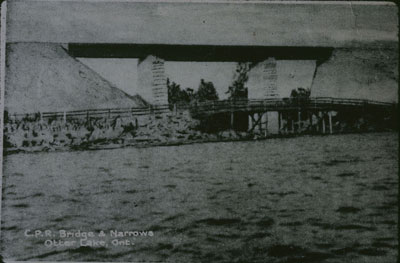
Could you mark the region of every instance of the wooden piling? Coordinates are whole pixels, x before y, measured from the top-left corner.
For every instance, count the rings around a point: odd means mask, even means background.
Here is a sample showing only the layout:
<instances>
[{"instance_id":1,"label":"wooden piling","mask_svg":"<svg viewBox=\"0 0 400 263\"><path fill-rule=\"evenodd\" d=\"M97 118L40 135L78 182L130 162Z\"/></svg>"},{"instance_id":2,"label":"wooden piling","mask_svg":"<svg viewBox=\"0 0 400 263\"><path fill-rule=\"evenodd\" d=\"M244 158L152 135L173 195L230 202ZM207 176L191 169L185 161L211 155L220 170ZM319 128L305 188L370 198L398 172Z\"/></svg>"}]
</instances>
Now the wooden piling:
<instances>
[{"instance_id":1,"label":"wooden piling","mask_svg":"<svg viewBox=\"0 0 400 263\"><path fill-rule=\"evenodd\" d=\"M328 113L329 118L329 122L330 134L334 133L333 132L332 121L332 115L330 110Z\"/></svg>"},{"instance_id":2,"label":"wooden piling","mask_svg":"<svg viewBox=\"0 0 400 263\"><path fill-rule=\"evenodd\" d=\"M322 132L324 135L326 130L325 121L325 113L323 113L322 116Z\"/></svg>"},{"instance_id":3,"label":"wooden piling","mask_svg":"<svg viewBox=\"0 0 400 263\"><path fill-rule=\"evenodd\" d=\"M295 132L295 127L294 118L291 118L291 130L294 135Z\"/></svg>"},{"instance_id":4,"label":"wooden piling","mask_svg":"<svg viewBox=\"0 0 400 263\"><path fill-rule=\"evenodd\" d=\"M298 127L297 131L300 132L301 128L301 112L302 111L298 110Z\"/></svg>"},{"instance_id":5,"label":"wooden piling","mask_svg":"<svg viewBox=\"0 0 400 263\"><path fill-rule=\"evenodd\" d=\"M289 133L288 132L289 120L288 113L287 111L285 115L286 119L285 134Z\"/></svg>"},{"instance_id":6,"label":"wooden piling","mask_svg":"<svg viewBox=\"0 0 400 263\"><path fill-rule=\"evenodd\" d=\"M253 120L252 122L253 116L252 118L251 112L248 116L248 131L250 131L253 127Z\"/></svg>"},{"instance_id":7,"label":"wooden piling","mask_svg":"<svg viewBox=\"0 0 400 263\"><path fill-rule=\"evenodd\" d=\"M282 115L280 111L278 111L278 134L281 134L281 126L282 120L281 119Z\"/></svg>"}]
</instances>

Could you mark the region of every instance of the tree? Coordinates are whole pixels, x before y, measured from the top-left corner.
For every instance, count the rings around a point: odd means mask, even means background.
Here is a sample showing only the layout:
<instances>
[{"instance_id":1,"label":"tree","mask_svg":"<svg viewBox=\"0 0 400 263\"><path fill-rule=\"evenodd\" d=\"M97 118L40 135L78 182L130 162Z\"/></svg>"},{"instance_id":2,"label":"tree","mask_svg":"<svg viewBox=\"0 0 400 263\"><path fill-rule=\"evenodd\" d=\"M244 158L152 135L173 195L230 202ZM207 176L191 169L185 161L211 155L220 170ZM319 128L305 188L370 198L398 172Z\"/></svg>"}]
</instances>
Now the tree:
<instances>
[{"instance_id":1,"label":"tree","mask_svg":"<svg viewBox=\"0 0 400 263\"><path fill-rule=\"evenodd\" d=\"M233 99L248 98L248 90L246 86L245 88L245 83L247 82L248 78L248 72L249 72L251 68L251 64L249 63L238 63L236 70L236 74L235 75L234 80L231 86L229 86L228 90L226 93L230 94L228 99Z\"/></svg>"},{"instance_id":2,"label":"tree","mask_svg":"<svg viewBox=\"0 0 400 263\"><path fill-rule=\"evenodd\" d=\"M290 96L292 103L304 103L308 101L310 97L311 93L311 91L310 89L306 89L301 87L296 88L298 89L293 89L291 92Z\"/></svg>"},{"instance_id":3,"label":"tree","mask_svg":"<svg viewBox=\"0 0 400 263\"><path fill-rule=\"evenodd\" d=\"M180 85L179 85L174 82L171 83L168 77L167 79L168 96L168 100L169 104L174 104L178 102L179 102L180 98Z\"/></svg>"},{"instance_id":4,"label":"tree","mask_svg":"<svg viewBox=\"0 0 400 263\"><path fill-rule=\"evenodd\" d=\"M199 102L217 100L219 99L218 95L214 86L212 82L205 82L202 78L197 92L195 96L196 98Z\"/></svg>"},{"instance_id":5,"label":"tree","mask_svg":"<svg viewBox=\"0 0 400 263\"><path fill-rule=\"evenodd\" d=\"M298 89L293 89L291 92L290 97L293 98L299 98L308 99L310 97L311 91L310 89L306 89L301 87L296 88Z\"/></svg>"},{"instance_id":6,"label":"tree","mask_svg":"<svg viewBox=\"0 0 400 263\"><path fill-rule=\"evenodd\" d=\"M182 90L179 85L174 82L171 83L169 79L167 78L168 98L169 105L170 104L185 104L190 103L193 98L193 90L189 88L186 88L186 90Z\"/></svg>"}]
</instances>

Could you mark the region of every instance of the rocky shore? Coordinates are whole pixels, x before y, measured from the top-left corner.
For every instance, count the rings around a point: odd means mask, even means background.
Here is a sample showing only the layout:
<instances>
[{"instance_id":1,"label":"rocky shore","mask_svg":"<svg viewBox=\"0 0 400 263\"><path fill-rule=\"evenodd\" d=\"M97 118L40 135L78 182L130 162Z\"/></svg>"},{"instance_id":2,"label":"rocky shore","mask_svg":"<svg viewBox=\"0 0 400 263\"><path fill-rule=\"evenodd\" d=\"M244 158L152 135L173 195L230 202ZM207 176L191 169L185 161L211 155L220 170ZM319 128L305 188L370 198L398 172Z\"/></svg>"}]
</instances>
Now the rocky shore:
<instances>
[{"instance_id":1,"label":"rocky shore","mask_svg":"<svg viewBox=\"0 0 400 263\"><path fill-rule=\"evenodd\" d=\"M182 111L163 114L123 117L117 116L112 118L102 117L88 119L48 119L44 120L24 118L19 120L11 119L4 124L4 153L9 154L17 152L29 152L69 150L88 150L118 148L130 146L139 147L162 146L208 142L255 140L278 137L292 137L301 134L314 134L313 127L303 126L303 130L295 133L283 133L279 134L261 133L256 130L249 132L240 132L232 130L227 130L215 132L202 132L200 121L193 119L188 111ZM342 133L369 131L378 131L379 127L364 124L364 129L360 131L360 122L366 122L361 120L351 126L343 122L335 124L335 133Z\"/></svg>"},{"instance_id":2,"label":"rocky shore","mask_svg":"<svg viewBox=\"0 0 400 263\"><path fill-rule=\"evenodd\" d=\"M100 118L92 118L89 122L85 119L75 119L63 121L58 119L41 121L29 119L15 120L9 120L4 126L4 153L25 152L49 151L62 150L85 150L107 148L117 148L127 146L134 146L143 147L157 145L174 145L198 142L246 139L250 138L247 133L237 133L233 131L226 131L218 133L205 133L199 131L199 122L191 118L188 111L183 112L155 115L134 116L130 117Z\"/></svg>"}]
</instances>

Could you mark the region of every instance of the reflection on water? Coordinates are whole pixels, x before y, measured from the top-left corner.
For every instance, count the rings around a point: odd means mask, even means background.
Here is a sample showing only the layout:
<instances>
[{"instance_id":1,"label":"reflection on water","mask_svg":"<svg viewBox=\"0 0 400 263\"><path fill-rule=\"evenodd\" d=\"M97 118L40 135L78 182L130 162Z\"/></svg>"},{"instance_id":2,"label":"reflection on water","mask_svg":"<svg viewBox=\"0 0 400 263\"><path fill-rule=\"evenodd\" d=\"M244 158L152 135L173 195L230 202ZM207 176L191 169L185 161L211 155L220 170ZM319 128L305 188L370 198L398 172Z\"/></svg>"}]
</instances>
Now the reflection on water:
<instances>
[{"instance_id":1,"label":"reflection on water","mask_svg":"<svg viewBox=\"0 0 400 263\"><path fill-rule=\"evenodd\" d=\"M377 133L373 134L305 137L248 142L211 143L169 147L133 148L80 152L17 154L5 157L3 186L2 249L4 258L24 260L125 261L212 262L395 262L397 254L397 196L398 192L397 161L397 133ZM25 229L72 229L85 231L134 230L153 230L153 238L137 238L134 246L47 248L43 245L43 239L24 238Z\"/></svg>"}]
</instances>

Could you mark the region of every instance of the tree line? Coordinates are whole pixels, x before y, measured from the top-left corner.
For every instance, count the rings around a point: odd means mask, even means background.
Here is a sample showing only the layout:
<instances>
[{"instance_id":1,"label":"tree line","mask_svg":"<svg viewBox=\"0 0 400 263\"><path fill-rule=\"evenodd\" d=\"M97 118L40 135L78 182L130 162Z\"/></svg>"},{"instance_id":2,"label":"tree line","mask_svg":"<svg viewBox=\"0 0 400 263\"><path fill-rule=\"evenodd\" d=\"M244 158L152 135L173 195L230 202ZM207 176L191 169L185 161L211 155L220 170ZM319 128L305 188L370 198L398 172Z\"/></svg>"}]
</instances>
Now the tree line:
<instances>
[{"instance_id":1,"label":"tree line","mask_svg":"<svg viewBox=\"0 0 400 263\"><path fill-rule=\"evenodd\" d=\"M182 104L186 105L195 102L202 102L219 100L218 94L212 82L201 79L197 91L191 88L182 89L179 84L172 82L167 78L168 98L169 105L178 104ZM248 89L246 86L248 79L248 73L255 64L253 63L238 63L232 83L226 92L228 95L228 99L232 100L239 99L248 99ZM304 101L308 100L311 94L311 90L300 87L291 91L290 99L295 99L298 103L299 100Z\"/></svg>"}]
</instances>

